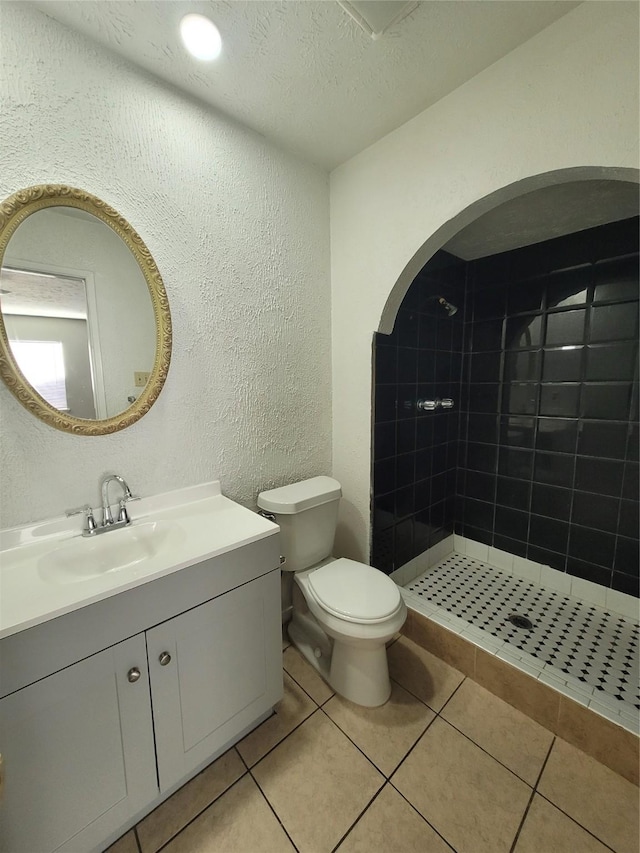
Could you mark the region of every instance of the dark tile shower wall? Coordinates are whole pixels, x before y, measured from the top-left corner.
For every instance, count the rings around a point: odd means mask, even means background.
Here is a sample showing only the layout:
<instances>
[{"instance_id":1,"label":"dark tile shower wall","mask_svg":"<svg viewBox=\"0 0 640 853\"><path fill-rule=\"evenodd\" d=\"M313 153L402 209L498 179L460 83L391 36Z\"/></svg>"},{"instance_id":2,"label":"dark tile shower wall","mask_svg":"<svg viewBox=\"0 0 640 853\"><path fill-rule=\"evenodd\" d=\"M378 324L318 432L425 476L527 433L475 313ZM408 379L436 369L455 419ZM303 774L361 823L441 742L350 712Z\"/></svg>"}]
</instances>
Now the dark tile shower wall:
<instances>
[{"instance_id":1,"label":"dark tile shower wall","mask_svg":"<svg viewBox=\"0 0 640 853\"><path fill-rule=\"evenodd\" d=\"M638 595L639 532L638 503L638 221L637 217L469 263L461 431L462 443L454 529L463 535L626 593Z\"/></svg>"},{"instance_id":2,"label":"dark tile shower wall","mask_svg":"<svg viewBox=\"0 0 640 853\"><path fill-rule=\"evenodd\" d=\"M376 334L374 344L375 420L374 428L373 529L372 565L389 573L453 532L459 428L465 282L465 263L440 251L414 280L399 311L392 336ZM419 398L454 398L455 409L420 413L416 405ZM451 318L436 299L441 295L459 308Z\"/></svg>"},{"instance_id":3,"label":"dark tile shower wall","mask_svg":"<svg viewBox=\"0 0 640 853\"><path fill-rule=\"evenodd\" d=\"M468 263L441 251L428 262L407 293L391 336L374 336L375 389L372 565L390 573L453 531L615 589L638 595L638 445L638 217ZM452 412L418 413L414 404L419 398L451 396L457 404ZM441 294L460 308L450 319L432 299Z\"/></svg>"}]
</instances>

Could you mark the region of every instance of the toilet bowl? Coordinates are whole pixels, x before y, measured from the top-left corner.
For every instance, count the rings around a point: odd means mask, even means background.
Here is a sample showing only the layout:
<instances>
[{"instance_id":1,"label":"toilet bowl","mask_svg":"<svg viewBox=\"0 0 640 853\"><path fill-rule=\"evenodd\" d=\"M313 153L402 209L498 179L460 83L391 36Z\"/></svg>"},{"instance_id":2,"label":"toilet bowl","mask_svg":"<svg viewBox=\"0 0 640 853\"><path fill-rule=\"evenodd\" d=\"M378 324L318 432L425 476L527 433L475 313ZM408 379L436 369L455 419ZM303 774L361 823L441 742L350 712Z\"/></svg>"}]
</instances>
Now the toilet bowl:
<instances>
[{"instance_id":1,"label":"toilet bowl","mask_svg":"<svg viewBox=\"0 0 640 853\"><path fill-rule=\"evenodd\" d=\"M341 493L339 482L330 477L317 477L309 480L261 493L258 498L259 507L273 515L280 526L285 569L294 572L292 617L288 630L293 643L338 694L361 706L374 707L386 703L391 691L385 645L402 626L406 618L406 607L397 587L390 578L372 567L349 559L330 557L337 518L337 506Z\"/></svg>"}]
</instances>

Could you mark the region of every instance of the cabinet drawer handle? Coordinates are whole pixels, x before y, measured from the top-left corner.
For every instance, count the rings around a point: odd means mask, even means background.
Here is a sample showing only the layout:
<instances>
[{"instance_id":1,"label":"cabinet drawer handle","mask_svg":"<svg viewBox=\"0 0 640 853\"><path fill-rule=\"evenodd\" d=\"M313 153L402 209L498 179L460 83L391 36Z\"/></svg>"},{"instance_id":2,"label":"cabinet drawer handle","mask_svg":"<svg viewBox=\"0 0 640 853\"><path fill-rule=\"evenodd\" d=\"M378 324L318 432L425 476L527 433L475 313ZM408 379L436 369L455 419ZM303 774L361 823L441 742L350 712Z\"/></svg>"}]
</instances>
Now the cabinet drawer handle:
<instances>
[{"instance_id":1,"label":"cabinet drawer handle","mask_svg":"<svg viewBox=\"0 0 640 853\"><path fill-rule=\"evenodd\" d=\"M129 682L134 683L138 681L141 675L140 670L136 667L132 667L128 672L127 677Z\"/></svg>"},{"instance_id":2,"label":"cabinet drawer handle","mask_svg":"<svg viewBox=\"0 0 640 853\"><path fill-rule=\"evenodd\" d=\"M165 651L160 654L159 658L159 662L161 666L165 666L169 664L171 660L171 655L166 651Z\"/></svg>"}]
</instances>

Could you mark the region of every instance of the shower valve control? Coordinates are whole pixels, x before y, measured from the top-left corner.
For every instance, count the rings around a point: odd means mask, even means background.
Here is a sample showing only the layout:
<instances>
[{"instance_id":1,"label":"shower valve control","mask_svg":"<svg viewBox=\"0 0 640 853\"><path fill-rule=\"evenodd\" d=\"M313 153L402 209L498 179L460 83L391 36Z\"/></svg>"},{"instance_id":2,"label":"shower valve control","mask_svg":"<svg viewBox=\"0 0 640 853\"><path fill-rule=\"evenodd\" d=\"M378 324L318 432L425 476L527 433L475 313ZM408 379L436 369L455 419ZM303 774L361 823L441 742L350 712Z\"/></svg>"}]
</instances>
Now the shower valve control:
<instances>
[{"instance_id":1,"label":"shower valve control","mask_svg":"<svg viewBox=\"0 0 640 853\"><path fill-rule=\"evenodd\" d=\"M439 409L452 409L454 406L454 401L450 398L437 398L433 399L424 399L418 400L416 405L418 410L423 411L433 411Z\"/></svg>"}]
</instances>

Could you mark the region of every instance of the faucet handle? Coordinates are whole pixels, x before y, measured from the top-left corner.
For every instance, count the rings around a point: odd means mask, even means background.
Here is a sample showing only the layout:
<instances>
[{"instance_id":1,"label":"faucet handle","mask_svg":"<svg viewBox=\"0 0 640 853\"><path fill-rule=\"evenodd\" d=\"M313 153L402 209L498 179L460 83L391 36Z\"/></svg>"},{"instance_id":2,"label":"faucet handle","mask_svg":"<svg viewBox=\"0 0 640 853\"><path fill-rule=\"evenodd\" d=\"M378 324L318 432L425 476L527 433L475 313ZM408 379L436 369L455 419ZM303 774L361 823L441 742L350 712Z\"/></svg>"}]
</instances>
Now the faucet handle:
<instances>
[{"instance_id":1,"label":"faucet handle","mask_svg":"<svg viewBox=\"0 0 640 853\"><path fill-rule=\"evenodd\" d=\"M65 513L67 517L70 517L81 514L85 514L85 525L83 531L83 535L88 535L94 532L97 526L94 517L92 507L87 504L77 508L66 510Z\"/></svg>"}]
</instances>

